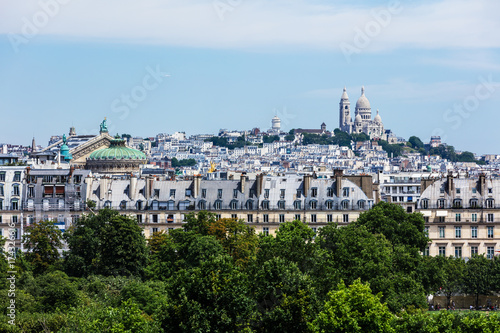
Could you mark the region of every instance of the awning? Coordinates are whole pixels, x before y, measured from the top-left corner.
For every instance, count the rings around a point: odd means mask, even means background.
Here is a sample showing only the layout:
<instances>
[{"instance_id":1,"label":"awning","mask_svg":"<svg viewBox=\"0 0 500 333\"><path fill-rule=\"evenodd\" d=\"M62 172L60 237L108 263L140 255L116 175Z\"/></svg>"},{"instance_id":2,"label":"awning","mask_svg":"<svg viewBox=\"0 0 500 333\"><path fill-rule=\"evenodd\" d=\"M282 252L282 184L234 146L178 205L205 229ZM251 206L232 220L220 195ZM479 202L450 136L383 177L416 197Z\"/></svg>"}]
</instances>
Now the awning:
<instances>
[{"instance_id":1,"label":"awning","mask_svg":"<svg viewBox=\"0 0 500 333\"><path fill-rule=\"evenodd\" d=\"M421 214L425 217L430 217L432 215L431 212L432 211L420 211Z\"/></svg>"},{"instance_id":2,"label":"awning","mask_svg":"<svg viewBox=\"0 0 500 333\"><path fill-rule=\"evenodd\" d=\"M448 216L448 211L439 210L436 212L436 216L440 217L444 217Z\"/></svg>"}]
</instances>

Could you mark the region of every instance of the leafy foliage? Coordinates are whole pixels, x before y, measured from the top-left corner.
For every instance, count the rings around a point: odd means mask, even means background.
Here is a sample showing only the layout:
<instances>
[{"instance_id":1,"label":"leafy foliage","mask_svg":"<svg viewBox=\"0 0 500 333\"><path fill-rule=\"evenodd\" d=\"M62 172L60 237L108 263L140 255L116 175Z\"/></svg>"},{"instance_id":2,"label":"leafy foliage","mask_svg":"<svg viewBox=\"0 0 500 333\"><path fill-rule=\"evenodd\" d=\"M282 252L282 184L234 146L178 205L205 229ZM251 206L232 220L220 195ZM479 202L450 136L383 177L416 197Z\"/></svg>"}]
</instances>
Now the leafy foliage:
<instances>
[{"instance_id":1,"label":"leafy foliage","mask_svg":"<svg viewBox=\"0 0 500 333\"><path fill-rule=\"evenodd\" d=\"M54 221L41 221L33 223L30 227L26 227L26 232L23 236L23 241L27 251L26 258L33 267L35 273L42 273L46 271L48 267L56 263L59 258L59 251L62 247L62 234L58 227L54 225Z\"/></svg>"}]
</instances>

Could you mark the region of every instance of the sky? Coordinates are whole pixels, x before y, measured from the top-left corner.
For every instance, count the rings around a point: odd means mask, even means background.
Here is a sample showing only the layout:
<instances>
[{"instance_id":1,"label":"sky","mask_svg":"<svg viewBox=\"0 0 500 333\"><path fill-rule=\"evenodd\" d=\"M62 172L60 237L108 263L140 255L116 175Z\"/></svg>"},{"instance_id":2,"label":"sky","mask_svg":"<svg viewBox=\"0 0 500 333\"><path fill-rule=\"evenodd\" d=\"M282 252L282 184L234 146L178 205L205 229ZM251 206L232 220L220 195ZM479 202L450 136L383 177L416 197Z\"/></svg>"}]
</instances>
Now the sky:
<instances>
[{"instance_id":1,"label":"sky","mask_svg":"<svg viewBox=\"0 0 500 333\"><path fill-rule=\"evenodd\" d=\"M338 127L340 97L345 86L350 99L352 116L362 85L371 104L373 117L379 111L385 128L406 139L415 134L427 143L433 134L460 151L468 150L480 154L500 154L500 34L500 2L496 0L375 1L275 0L37 0L0 0L0 142L29 145L34 136L38 144L45 146L51 135L61 135L74 126L78 134L98 134L100 122L106 117L111 134L124 133L144 137L154 136L159 133L216 134L221 129L249 130L256 127L265 130L271 127L271 117L278 115L285 131L295 128L319 128L324 121L330 131Z\"/></svg>"}]
</instances>

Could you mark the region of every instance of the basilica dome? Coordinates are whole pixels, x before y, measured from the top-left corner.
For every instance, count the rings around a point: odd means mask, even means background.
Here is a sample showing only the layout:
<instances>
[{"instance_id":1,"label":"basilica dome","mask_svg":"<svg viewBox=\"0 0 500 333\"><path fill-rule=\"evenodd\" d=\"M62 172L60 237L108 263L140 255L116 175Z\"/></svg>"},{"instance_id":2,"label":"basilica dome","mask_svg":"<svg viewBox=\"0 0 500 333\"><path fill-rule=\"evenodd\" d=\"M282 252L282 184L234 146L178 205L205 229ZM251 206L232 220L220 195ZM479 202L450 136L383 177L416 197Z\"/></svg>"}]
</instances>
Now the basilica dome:
<instances>
[{"instance_id":1,"label":"basilica dome","mask_svg":"<svg viewBox=\"0 0 500 333\"><path fill-rule=\"evenodd\" d=\"M362 87L361 91L362 93L356 104L356 109L371 109L370 103L368 99L366 97L364 91L364 87Z\"/></svg>"}]
</instances>

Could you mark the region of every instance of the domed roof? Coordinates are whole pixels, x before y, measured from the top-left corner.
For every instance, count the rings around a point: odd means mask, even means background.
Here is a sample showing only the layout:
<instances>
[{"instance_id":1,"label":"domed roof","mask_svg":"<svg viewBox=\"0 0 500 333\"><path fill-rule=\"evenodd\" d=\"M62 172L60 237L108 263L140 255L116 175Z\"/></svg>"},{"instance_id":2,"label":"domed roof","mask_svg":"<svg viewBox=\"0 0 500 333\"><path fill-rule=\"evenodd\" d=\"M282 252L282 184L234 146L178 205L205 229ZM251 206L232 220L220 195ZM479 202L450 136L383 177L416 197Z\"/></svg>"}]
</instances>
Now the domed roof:
<instances>
[{"instance_id":1,"label":"domed roof","mask_svg":"<svg viewBox=\"0 0 500 333\"><path fill-rule=\"evenodd\" d=\"M91 153L88 159L93 160L146 160L147 158L145 154L138 150L126 147L125 144L125 140L119 139L110 140L112 141L110 147L98 150Z\"/></svg>"},{"instance_id":2,"label":"domed roof","mask_svg":"<svg viewBox=\"0 0 500 333\"><path fill-rule=\"evenodd\" d=\"M370 103L369 102L364 93L364 87L362 87L361 90L361 95L356 104L356 109L371 109Z\"/></svg>"},{"instance_id":3,"label":"domed roof","mask_svg":"<svg viewBox=\"0 0 500 333\"><path fill-rule=\"evenodd\" d=\"M346 92L346 87L344 87L342 97L341 95L341 99L345 99L348 100L348 96Z\"/></svg>"},{"instance_id":4,"label":"domed roof","mask_svg":"<svg viewBox=\"0 0 500 333\"><path fill-rule=\"evenodd\" d=\"M374 116L374 121L378 123L382 123L382 122L381 118L379 114L379 110L377 108L377 113L375 117Z\"/></svg>"},{"instance_id":5,"label":"domed roof","mask_svg":"<svg viewBox=\"0 0 500 333\"><path fill-rule=\"evenodd\" d=\"M360 114L357 114L355 118L355 122L357 123L361 123L362 122L362 118Z\"/></svg>"}]
</instances>

